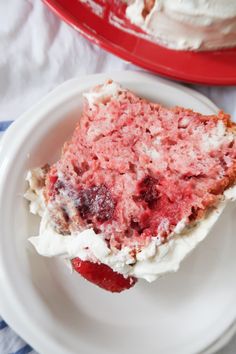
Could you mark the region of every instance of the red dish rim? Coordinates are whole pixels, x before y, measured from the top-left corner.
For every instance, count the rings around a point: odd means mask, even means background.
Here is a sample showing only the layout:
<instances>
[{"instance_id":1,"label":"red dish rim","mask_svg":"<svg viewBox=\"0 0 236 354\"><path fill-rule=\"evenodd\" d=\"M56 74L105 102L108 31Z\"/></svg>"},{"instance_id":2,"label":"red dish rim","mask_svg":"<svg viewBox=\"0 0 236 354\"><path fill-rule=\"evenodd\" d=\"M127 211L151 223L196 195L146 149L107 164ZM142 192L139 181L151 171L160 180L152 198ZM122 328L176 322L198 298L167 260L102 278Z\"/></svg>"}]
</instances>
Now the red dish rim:
<instances>
[{"instance_id":1,"label":"red dish rim","mask_svg":"<svg viewBox=\"0 0 236 354\"><path fill-rule=\"evenodd\" d=\"M89 26L85 26L83 23L78 21L79 20L65 8L58 3L57 0L42 0L46 5L64 21L82 34L86 38L90 41L117 56L125 60L157 74L177 81L181 81L194 84L213 85L221 86L228 85L236 85L236 71L234 76L218 77L215 78L211 76L210 78L204 75L191 76L187 73L183 72L179 73L174 69L169 68L162 65L156 66L153 62L148 64L139 56L134 55L132 52L128 52L120 46L113 44L109 41L102 37L97 33L95 34ZM232 51L232 49L226 49L219 51L215 51L214 54L220 54L224 60L227 56L227 52ZM212 54L212 52L200 52L207 56ZM163 48L171 53L170 54L177 51ZM236 66L236 48L235 50L235 68ZM183 51L180 53L190 53L187 51ZM164 47L157 46L161 49Z\"/></svg>"}]
</instances>

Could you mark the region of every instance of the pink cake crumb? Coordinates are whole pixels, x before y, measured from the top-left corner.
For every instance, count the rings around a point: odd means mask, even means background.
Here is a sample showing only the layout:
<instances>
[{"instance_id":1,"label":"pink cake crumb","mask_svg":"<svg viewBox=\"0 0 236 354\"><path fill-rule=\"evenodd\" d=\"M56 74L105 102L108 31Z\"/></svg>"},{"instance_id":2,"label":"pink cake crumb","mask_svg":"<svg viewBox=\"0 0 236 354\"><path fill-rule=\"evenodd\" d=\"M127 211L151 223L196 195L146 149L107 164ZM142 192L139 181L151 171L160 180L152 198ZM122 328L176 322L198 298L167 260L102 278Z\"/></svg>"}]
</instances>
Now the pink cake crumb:
<instances>
[{"instance_id":1,"label":"pink cake crumb","mask_svg":"<svg viewBox=\"0 0 236 354\"><path fill-rule=\"evenodd\" d=\"M134 254L147 245L152 237L157 237L164 243L181 220L190 223L202 217L208 209L218 203L225 189L229 187L236 181L236 154L235 127L228 115L221 112L216 116L207 116L179 107L170 109L136 96L132 92L122 89L117 96L111 96L100 102L90 104L85 100L83 114L71 139L64 146L61 158L51 168L47 177L45 194L49 211L56 227L59 232L65 234L91 227L98 233L104 234L108 245L113 251L129 246Z\"/></svg>"}]
</instances>

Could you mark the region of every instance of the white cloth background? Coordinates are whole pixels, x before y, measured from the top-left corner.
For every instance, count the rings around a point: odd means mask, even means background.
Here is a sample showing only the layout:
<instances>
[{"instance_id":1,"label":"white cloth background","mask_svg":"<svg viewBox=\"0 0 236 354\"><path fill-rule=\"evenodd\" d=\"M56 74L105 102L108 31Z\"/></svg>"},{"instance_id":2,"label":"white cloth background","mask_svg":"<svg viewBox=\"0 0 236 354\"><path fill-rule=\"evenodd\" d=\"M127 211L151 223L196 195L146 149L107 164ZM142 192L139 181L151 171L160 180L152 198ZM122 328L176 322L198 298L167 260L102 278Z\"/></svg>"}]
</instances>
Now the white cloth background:
<instances>
[{"instance_id":1,"label":"white cloth background","mask_svg":"<svg viewBox=\"0 0 236 354\"><path fill-rule=\"evenodd\" d=\"M17 119L18 116L56 86L64 81L73 77L81 77L87 74L130 69L136 70L140 69L102 50L85 39L78 33L56 17L40 0L0 0L0 121ZM236 121L236 87L213 87L193 86L198 90L202 92L212 99L216 104L227 112L231 113ZM220 354L236 354L236 336L225 349L220 351ZM7 354L16 350L14 348L5 350L1 343L0 335L0 354ZM10 336L8 329L6 334ZM4 341L11 342L5 338Z\"/></svg>"}]
</instances>

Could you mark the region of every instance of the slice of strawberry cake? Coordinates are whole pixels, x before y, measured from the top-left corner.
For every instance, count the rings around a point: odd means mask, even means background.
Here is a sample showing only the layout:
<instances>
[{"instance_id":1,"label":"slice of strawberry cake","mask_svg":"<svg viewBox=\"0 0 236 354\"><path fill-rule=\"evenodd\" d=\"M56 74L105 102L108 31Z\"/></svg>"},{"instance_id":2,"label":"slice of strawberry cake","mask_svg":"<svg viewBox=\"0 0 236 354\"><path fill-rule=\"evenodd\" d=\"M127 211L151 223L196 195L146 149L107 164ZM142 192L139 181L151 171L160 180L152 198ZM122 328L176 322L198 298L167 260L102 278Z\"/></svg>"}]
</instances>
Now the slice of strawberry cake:
<instances>
[{"instance_id":1,"label":"slice of strawberry cake","mask_svg":"<svg viewBox=\"0 0 236 354\"><path fill-rule=\"evenodd\" d=\"M203 240L219 216L227 201L236 197L236 145L235 124L230 121L230 117L222 112L217 115L207 116L179 107L169 109L158 104L150 102L121 87L115 83L110 81L84 94L84 110L72 137L64 146L60 160L50 167L30 171L27 177L30 187L25 196L31 201L31 212L39 212L42 217L39 236L29 238L38 252L45 256L61 256L71 261L72 267L88 280L107 290L118 292L133 286L139 277L151 282L161 275L178 269L181 261L199 242Z\"/></svg>"}]
</instances>

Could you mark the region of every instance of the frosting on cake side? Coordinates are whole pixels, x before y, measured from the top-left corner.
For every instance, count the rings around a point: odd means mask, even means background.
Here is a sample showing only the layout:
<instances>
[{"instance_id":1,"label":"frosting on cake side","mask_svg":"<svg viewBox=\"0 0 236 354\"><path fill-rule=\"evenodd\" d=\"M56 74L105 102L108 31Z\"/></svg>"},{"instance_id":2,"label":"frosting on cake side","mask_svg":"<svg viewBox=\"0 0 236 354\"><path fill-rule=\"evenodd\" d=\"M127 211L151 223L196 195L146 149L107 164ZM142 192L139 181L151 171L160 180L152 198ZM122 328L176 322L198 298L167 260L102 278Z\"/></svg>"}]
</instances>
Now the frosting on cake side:
<instances>
[{"instance_id":1,"label":"frosting on cake side","mask_svg":"<svg viewBox=\"0 0 236 354\"><path fill-rule=\"evenodd\" d=\"M132 23L140 27L160 44L176 50L210 50L236 46L236 2L233 0L159 0L152 1L144 0L132 0L128 2L126 14ZM147 3L151 3L146 12L145 10Z\"/></svg>"}]
</instances>

